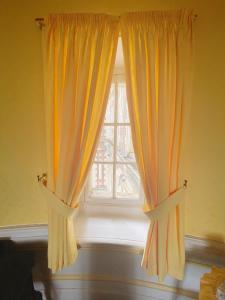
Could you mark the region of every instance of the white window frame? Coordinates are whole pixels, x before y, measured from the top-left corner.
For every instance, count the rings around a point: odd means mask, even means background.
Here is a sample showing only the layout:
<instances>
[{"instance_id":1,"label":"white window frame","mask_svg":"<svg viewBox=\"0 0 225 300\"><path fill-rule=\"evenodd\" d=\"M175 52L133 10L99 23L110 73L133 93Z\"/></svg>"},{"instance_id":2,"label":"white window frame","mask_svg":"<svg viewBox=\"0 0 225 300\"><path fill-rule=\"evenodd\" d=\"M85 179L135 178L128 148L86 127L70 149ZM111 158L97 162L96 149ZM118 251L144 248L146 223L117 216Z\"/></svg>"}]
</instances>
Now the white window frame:
<instances>
[{"instance_id":1,"label":"white window frame","mask_svg":"<svg viewBox=\"0 0 225 300\"><path fill-rule=\"evenodd\" d=\"M91 205L100 205L119 206L123 206L127 207L128 205L133 207L137 206L139 207L141 206L143 202L144 196L143 190L140 183L139 199L120 198L119 199L115 197L115 193L116 171L116 165L119 164L123 164L128 165L133 163L125 162L117 162L116 159L116 148L115 148L117 144L117 134L116 134L118 125L119 126L131 126L130 123L118 123L117 121L118 103L118 91L117 87L119 83L123 82L124 83L125 82L125 78L124 73L115 71L113 75L112 82L113 83L115 83L115 108L114 123L104 123L103 126L113 126L114 128L114 154L113 161L111 162L103 162L101 163L113 165L113 194L112 198L94 197L90 197L89 194L88 183L89 185L89 180L88 178L84 189L84 202Z\"/></svg>"}]
</instances>

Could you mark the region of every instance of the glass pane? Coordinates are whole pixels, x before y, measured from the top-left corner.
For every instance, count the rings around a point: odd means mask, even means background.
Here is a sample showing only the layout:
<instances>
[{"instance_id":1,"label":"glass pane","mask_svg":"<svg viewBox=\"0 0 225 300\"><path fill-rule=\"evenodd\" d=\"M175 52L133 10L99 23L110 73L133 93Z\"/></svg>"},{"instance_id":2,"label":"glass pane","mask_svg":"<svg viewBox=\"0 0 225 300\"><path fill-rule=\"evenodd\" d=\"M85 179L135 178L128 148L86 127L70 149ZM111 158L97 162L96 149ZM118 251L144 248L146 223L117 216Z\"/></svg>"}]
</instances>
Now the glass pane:
<instances>
[{"instance_id":1,"label":"glass pane","mask_svg":"<svg viewBox=\"0 0 225 300\"><path fill-rule=\"evenodd\" d=\"M112 162L113 160L113 156L114 132L114 127L112 126L104 126L102 130L101 135L96 153L95 160L95 161L104 162Z\"/></svg>"},{"instance_id":2,"label":"glass pane","mask_svg":"<svg viewBox=\"0 0 225 300\"><path fill-rule=\"evenodd\" d=\"M139 199L140 181L140 180L136 164L117 164L116 167L116 198Z\"/></svg>"},{"instance_id":3,"label":"glass pane","mask_svg":"<svg viewBox=\"0 0 225 300\"><path fill-rule=\"evenodd\" d=\"M104 120L105 123L114 123L114 118L115 102L115 85L116 84L112 83L110 90L108 101L106 112Z\"/></svg>"},{"instance_id":4,"label":"glass pane","mask_svg":"<svg viewBox=\"0 0 225 300\"><path fill-rule=\"evenodd\" d=\"M135 160L134 152L133 147L132 141L131 132L130 126L118 126L117 129L117 144L116 155L117 161L124 162L134 162Z\"/></svg>"},{"instance_id":5,"label":"glass pane","mask_svg":"<svg viewBox=\"0 0 225 300\"><path fill-rule=\"evenodd\" d=\"M112 198L113 184L113 165L111 164L96 164L94 163L91 171L89 185L89 196L95 198L101 197L102 198Z\"/></svg>"},{"instance_id":6,"label":"glass pane","mask_svg":"<svg viewBox=\"0 0 225 300\"><path fill-rule=\"evenodd\" d=\"M117 118L119 123L129 123L129 118L127 102L126 91L126 87L125 83L119 83L118 86L118 107Z\"/></svg>"}]
</instances>

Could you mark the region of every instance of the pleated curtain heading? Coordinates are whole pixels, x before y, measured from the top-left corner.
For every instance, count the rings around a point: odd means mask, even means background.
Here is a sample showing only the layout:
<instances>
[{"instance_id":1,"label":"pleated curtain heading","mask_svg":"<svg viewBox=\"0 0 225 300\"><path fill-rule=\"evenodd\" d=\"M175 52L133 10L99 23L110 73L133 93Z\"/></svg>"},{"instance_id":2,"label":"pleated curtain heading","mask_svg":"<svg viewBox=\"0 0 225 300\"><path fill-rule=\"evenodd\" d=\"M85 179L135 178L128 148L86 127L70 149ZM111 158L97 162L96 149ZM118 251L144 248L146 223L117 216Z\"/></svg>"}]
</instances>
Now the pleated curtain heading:
<instances>
[{"instance_id":1,"label":"pleated curtain heading","mask_svg":"<svg viewBox=\"0 0 225 300\"><path fill-rule=\"evenodd\" d=\"M46 111L47 155L47 184L41 184L48 206L48 263L53 272L73 263L77 256L77 249L74 228L74 220L79 204L79 198L92 163L104 118L112 76L119 32L121 32L125 64L125 72L128 103L134 149L145 195L144 211L149 217L150 222L146 245L143 256L142 265L150 275L157 275L161 281L167 274L182 280L185 260L184 241L184 224L183 205L184 195L181 163L183 127L186 103L190 88L190 74L192 43L192 27L194 16L192 10L179 10L175 11L130 13L117 17L101 14L70 14L50 15L47 19L43 32L44 84Z\"/></svg>"}]
</instances>

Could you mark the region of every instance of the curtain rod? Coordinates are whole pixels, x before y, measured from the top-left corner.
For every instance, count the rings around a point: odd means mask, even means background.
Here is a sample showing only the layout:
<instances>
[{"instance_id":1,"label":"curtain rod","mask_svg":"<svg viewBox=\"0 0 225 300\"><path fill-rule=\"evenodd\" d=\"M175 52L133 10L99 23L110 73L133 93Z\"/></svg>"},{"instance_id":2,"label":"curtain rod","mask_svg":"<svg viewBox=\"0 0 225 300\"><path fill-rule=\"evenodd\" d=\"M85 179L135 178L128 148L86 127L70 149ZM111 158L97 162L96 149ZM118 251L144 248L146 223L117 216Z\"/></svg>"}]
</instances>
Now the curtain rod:
<instances>
[{"instance_id":1,"label":"curtain rod","mask_svg":"<svg viewBox=\"0 0 225 300\"><path fill-rule=\"evenodd\" d=\"M45 26L45 21L44 17L39 17L35 18L35 21L38 27L41 29ZM196 14L194 14L194 20L199 16Z\"/></svg>"}]
</instances>

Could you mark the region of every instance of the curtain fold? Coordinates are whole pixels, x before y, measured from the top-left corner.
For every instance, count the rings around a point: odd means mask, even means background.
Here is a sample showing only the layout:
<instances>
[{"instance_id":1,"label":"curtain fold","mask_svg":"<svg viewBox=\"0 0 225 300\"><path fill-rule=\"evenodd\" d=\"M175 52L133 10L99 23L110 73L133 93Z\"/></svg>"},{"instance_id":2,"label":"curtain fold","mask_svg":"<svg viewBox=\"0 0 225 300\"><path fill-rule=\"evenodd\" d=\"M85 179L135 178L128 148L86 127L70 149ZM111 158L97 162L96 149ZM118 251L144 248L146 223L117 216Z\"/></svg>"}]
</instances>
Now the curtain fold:
<instances>
[{"instance_id":1,"label":"curtain fold","mask_svg":"<svg viewBox=\"0 0 225 300\"><path fill-rule=\"evenodd\" d=\"M189 93L192 40L192 34L193 12L189 10L179 10L179 11L131 13L122 16L120 22L125 64L128 105L130 117L134 149L146 199L144 209L150 220L150 224L142 264L147 270L150 275L157 275L161 281L168 274L178 279L182 279L183 275L185 259L184 243L183 239L184 235L183 222L184 224L183 207L184 192L182 187L181 152L185 104Z\"/></svg>"},{"instance_id":2,"label":"curtain fold","mask_svg":"<svg viewBox=\"0 0 225 300\"><path fill-rule=\"evenodd\" d=\"M43 33L44 75L44 86L46 109L47 146L48 162L47 173L48 177L47 186L42 185L48 204L48 227L49 231L48 250L48 265L54 272L73 263L77 255L77 249L74 228L74 211L78 209L79 198L92 162L105 113L116 52L118 37L118 19L114 17L100 14L60 14L58 15L51 15L47 18Z\"/></svg>"}]
</instances>

